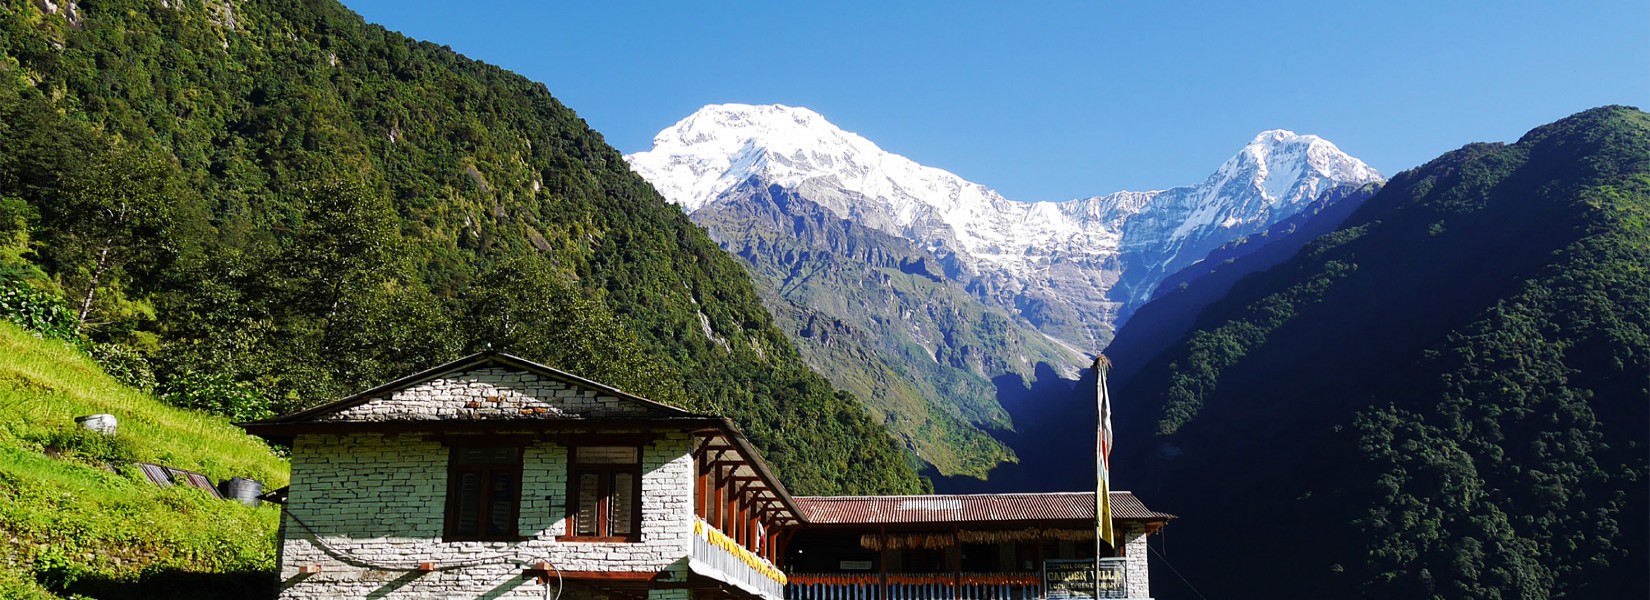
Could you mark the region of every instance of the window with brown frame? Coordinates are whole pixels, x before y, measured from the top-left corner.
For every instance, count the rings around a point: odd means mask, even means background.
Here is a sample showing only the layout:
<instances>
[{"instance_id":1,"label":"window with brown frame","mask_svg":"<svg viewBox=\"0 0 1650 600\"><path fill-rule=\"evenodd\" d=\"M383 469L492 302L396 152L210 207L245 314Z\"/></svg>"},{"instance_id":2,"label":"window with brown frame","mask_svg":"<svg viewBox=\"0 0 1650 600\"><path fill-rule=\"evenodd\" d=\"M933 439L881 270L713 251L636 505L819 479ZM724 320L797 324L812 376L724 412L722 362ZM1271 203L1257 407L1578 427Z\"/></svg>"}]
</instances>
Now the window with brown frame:
<instances>
[{"instance_id":1,"label":"window with brown frame","mask_svg":"<svg viewBox=\"0 0 1650 600\"><path fill-rule=\"evenodd\" d=\"M641 468L639 446L578 446L570 449L569 472L569 513L566 539L581 541L631 542L640 540Z\"/></svg>"},{"instance_id":2,"label":"window with brown frame","mask_svg":"<svg viewBox=\"0 0 1650 600\"><path fill-rule=\"evenodd\" d=\"M482 540L519 540L518 523L521 490L522 450L521 446L455 446L451 448L446 512L445 541Z\"/></svg>"}]
</instances>

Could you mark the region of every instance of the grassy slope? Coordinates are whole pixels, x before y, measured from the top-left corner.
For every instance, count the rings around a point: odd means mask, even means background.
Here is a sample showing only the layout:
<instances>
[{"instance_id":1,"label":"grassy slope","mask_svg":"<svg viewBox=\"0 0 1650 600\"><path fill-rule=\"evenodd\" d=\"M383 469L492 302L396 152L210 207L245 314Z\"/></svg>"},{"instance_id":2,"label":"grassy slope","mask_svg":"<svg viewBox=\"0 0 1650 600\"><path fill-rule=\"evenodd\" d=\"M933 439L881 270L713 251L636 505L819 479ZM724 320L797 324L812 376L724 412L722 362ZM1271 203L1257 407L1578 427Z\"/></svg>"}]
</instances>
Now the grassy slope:
<instances>
[{"instance_id":1,"label":"grassy slope","mask_svg":"<svg viewBox=\"0 0 1650 600\"><path fill-rule=\"evenodd\" d=\"M107 459L142 460L205 473L216 480L239 475L258 479L271 488L287 484L286 462L221 418L169 407L104 375L91 360L59 341L38 339L11 324L0 322L0 451L0 593L5 598L84 594L96 597L241 596L255 592L245 586L265 584L265 577L245 573L272 570L278 511L270 505L254 509L210 498L193 488L155 488L130 466L112 472L99 467ZM112 413L119 421L119 435L111 442L77 433L72 419L77 415ZM42 454L50 448L58 459Z\"/></svg>"}]
</instances>

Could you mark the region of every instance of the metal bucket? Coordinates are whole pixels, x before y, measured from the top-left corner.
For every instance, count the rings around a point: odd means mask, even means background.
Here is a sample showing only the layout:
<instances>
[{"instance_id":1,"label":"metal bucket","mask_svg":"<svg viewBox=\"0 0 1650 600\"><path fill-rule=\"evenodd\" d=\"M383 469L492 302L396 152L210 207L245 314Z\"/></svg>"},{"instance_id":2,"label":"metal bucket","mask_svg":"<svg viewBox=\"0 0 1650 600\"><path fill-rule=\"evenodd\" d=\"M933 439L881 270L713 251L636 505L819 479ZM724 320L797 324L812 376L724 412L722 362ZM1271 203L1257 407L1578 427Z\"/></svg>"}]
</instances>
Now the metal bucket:
<instances>
[{"instance_id":1,"label":"metal bucket","mask_svg":"<svg viewBox=\"0 0 1650 600\"><path fill-rule=\"evenodd\" d=\"M220 483L218 487L221 495L226 499L236 501L248 506L257 506L261 504L259 497L263 492L263 485L257 480L239 477L234 477Z\"/></svg>"},{"instance_id":2,"label":"metal bucket","mask_svg":"<svg viewBox=\"0 0 1650 600\"><path fill-rule=\"evenodd\" d=\"M117 428L117 420L112 414L95 414L76 418L75 421L83 428L105 435L115 435Z\"/></svg>"}]
</instances>

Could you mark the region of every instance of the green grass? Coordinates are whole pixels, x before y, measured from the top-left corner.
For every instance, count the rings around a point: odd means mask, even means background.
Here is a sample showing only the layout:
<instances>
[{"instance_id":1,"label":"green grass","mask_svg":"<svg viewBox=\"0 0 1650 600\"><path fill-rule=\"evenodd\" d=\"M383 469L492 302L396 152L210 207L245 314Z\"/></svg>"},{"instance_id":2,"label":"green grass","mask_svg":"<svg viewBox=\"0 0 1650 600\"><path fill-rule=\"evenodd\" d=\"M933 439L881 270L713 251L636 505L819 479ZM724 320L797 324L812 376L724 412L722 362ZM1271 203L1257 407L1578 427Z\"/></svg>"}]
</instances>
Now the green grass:
<instances>
[{"instance_id":1,"label":"green grass","mask_svg":"<svg viewBox=\"0 0 1650 600\"><path fill-rule=\"evenodd\" d=\"M216 480L235 476L252 477L273 488L287 484L288 468L284 459L222 418L167 406L146 394L117 384L80 352L59 341L40 339L8 323L0 323L0 598L243 597L266 594L274 575L277 507L248 508L184 486L162 489L150 484L129 462L136 459L204 473ZM111 439L79 431L72 418L95 413L111 413L119 420L119 434Z\"/></svg>"}]
</instances>

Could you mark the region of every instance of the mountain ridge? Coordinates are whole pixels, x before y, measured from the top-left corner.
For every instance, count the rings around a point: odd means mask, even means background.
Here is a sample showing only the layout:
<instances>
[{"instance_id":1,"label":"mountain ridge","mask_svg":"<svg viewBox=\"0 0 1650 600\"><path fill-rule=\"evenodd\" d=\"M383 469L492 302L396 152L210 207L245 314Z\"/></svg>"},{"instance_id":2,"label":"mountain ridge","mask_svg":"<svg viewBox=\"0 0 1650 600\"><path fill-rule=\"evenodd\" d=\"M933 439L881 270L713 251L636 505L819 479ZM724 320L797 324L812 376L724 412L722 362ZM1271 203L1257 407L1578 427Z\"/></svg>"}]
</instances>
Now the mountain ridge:
<instances>
[{"instance_id":1,"label":"mountain ridge","mask_svg":"<svg viewBox=\"0 0 1650 600\"><path fill-rule=\"evenodd\" d=\"M1026 394L1048 386L1038 382L1040 362L1061 379L1076 379L1089 356L1109 341L1113 326L1147 298L1159 280L1245 232L1259 233L1301 210L1341 200L1335 190L1379 180L1379 174L1320 138L1276 129L1259 133L1199 184L1142 192L1122 192L1062 202L1018 203L954 174L882 150L871 141L834 126L813 110L778 105L710 105L655 135L654 149L626 156L633 169L703 226L722 247L740 257L756 279L771 313L792 316L785 328L811 365L857 396L941 476L985 477L995 463L1015 461L1003 440L1020 440L1008 404L1022 417L1047 412ZM811 337L815 322L833 323L832 348ZM896 268L862 252L868 247L903 258ZM950 442L972 440L962 452Z\"/></svg>"},{"instance_id":2,"label":"mountain ridge","mask_svg":"<svg viewBox=\"0 0 1650 600\"><path fill-rule=\"evenodd\" d=\"M74 300L77 329L154 376L162 393L205 379L219 382L252 409L284 411L322 403L490 345L668 403L735 419L790 489L803 493L910 493L924 488L895 441L851 399L809 368L764 308L743 267L634 173L618 153L543 84L371 24L335 1L269 0L245 3L108 0L65 11L48 2L11 2L0 19L0 236L0 288L25 287Z\"/></svg>"},{"instance_id":3,"label":"mountain ridge","mask_svg":"<svg viewBox=\"0 0 1650 600\"><path fill-rule=\"evenodd\" d=\"M1643 375L1650 366L1650 243L1644 225L1650 209L1650 115L1625 107L1603 107L1535 128L1513 144L1470 144L1396 176L1341 224L1286 261L1238 280L1223 297L1201 309L1194 329L1155 357L1117 356L1136 363L1115 389L1117 429L1137 433L1120 439L1111 467L1125 485L1181 500L1174 510L1188 519L1218 519L1223 527L1186 532L1179 565L1204 573L1198 587L1234 597L1319 598L1327 588L1367 597L1548 598L1644 596L1646 582L1630 568L1645 558L1646 437L1643 426L1650 397Z\"/></svg>"},{"instance_id":4,"label":"mountain ridge","mask_svg":"<svg viewBox=\"0 0 1650 600\"><path fill-rule=\"evenodd\" d=\"M1200 184L1140 192L1127 191L1060 202L1016 202L954 174L884 151L865 138L839 129L814 111L784 105L708 105L657 135L652 149L625 156L632 168L690 214L713 203L751 177L790 188L843 218L915 242L953 264L982 299L1026 315L1043 331L1077 347L1100 348L1109 338L1110 320L1148 300L1155 280L1195 261L1224 242L1265 229L1334 185L1379 182L1380 174L1321 138L1277 129L1259 133ZM1129 270L1147 272L1113 282L1081 274L1107 270L1102 264L1112 257L1125 261ZM1036 304L1066 304L1062 318L1020 308ZM1103 293L1074 299L1053 290L1074 290L1081 285L1097 286ZM1151 221L1151 227L1131 226L1129 221ZM1084 265L1069 273L1068 264Z\"/></svg>"}]
</instances>

